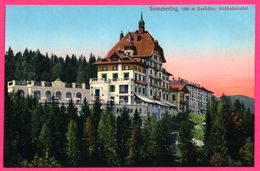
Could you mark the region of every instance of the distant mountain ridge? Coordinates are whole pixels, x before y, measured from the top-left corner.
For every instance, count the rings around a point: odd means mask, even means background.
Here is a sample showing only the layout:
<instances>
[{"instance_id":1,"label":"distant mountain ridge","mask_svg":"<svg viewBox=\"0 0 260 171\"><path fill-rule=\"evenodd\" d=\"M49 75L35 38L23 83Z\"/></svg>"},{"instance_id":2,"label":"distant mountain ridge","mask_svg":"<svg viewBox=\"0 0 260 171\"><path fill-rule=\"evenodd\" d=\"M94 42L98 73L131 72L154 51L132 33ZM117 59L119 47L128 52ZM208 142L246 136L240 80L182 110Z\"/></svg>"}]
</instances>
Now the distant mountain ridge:
<instances>
[{"instance_id":1,"label":"distant mountain ridge","mask_svg":"<svg viewBox=\"0 0 260 171\"><path fill-rule=\"evenodd\" d=\"M233 104L236 99L237 99L242 103L244 104L246 108L249 108L252 113L254 113L255 101L255 99L247 96L241 95L231 95L233 96L229 96Z\"/></svg>"}]
</instances>

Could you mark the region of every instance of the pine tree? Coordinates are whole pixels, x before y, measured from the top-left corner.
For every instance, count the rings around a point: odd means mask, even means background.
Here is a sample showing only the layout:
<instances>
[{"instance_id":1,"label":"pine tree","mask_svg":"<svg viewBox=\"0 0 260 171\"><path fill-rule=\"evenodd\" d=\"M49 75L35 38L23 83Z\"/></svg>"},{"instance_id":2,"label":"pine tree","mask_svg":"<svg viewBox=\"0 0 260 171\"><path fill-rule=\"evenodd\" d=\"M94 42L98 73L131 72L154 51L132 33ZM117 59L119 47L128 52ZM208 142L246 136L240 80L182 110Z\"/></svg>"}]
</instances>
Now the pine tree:
<instances>
[{"instance_id":1,"label":"pine tree","mask_svg":"<svg viewBox=\"0 0 260 171\"><path fill-rule=\"evenodd\" d=\"M79 118L79 122L78 126L79 130L79 137L81 152L81 164L82 166L86 166L87 164L87 146L86 141L84 135L84 125L86 122L87 117L89 117L91 115L88 103L85 97L82 106L81 104L81 109Z\"/></svg>"},{"instance_id":2,"label":"pine tree","mask_svg":"<svg viewBox=\"0 0 260 171\"><path fill-rule=\"evenodd\" d=\"M8 49L8 50L5 55L5 80L6 82L11 80L15 79L15 72L16 68L14 54L12 49L11 48L10 46Z\"/></svg>"},{"instance_id":3,"label":"pine tree","mask_svg":"<svg viewBox=\"0 0 260 171\"><path fill-rule=\"evenodd\" d=\"M137 110L136 110L134 114L134 117L132 123L131 131L131 135L129 141L129 147L130 147L128 156L127 157L127 162L129 166L140 166L144 163L142 163L143 151L143 142L144 144L143 135L143 131L141 127L142 123L141 119Z\"/></svg>"},{"instance_id":4,"label":"pine tree","mask_svg":"<svg viewBox=\"0 0 260 171\"><path fill-rule=\"evenodd\" d=\"M225 95L221 96L217 106L217 112L214 124L212 130L213 128L213 135L214 141L212 141L213 148L211 148L215 151L221 151L221 155L224 156L226 152L223 147L226 147L227 144L226 139L228 134L230 134L227 132L231 130L226 130L232 126L228 123L230 123L230 104L229 100Z\"/></svg>"},{"instance_id":5,"label":"pine tree","mask_svg":"<svg viewBox=\"0 0 260 171\"><path fill-rule=\"evenodd\" d=\"M115 120L115 119L111 111L105 111L101 116L101 117L98 130L99 139L99 143L101 146L102 151L100 152L104 152L104 155L101 154L100 156L104 156L104 159L107 166L119 166L119 158L116 140Z\"/></svg>"},{"instance_id":6,"label":"pine tree","mask_svg":"<svg viewBox=\"0 0 260 171\"><path fill-rule=\"evenodd\" d=\"M133 120L132 124L135 125L142 126L142 120L139 114L137 109L136 109L133 116Z\"/></svg>"},{"instance_id":7,"label":"pine tree","mask_svg":"<svg viewBox=\"0 0 260 171\"><path fill-rule=\"evenodd\" d=\"M156 135L156 141L160 150L159 157L159 161L160 165L167 166L172 165L173 161L172 146L173 140L172 142L171 134L173 130L173 125L171 117L168 113L165 113L162 119L158 121L158 123Z\"/></svg>"},{"instance_id":8,"label":"pine tree","mask_svg":"<svg viewBox=\"0 0 260 171\"><path fill-rule=\"evenodd\" d=\"M19 99L21 100L20 106L21 104L20 108L21 112L20 120L21 118L20 123L19 138L18 148L20 153L22 157L23 158L27 160L31 160L33 156L32 153L32 137L31 128L31 124L32 108L34 107L33 103L33 99L30 97L26 97L25 99L23 98Z\"/></svg>"},{"instance_id":9,"label":"pine tree","mask_svg":"<svg viewBox=\"0 0 260 171\"><path fill-rule=\"evenodd\" d=\"M215 123L215 117L217 114L217 102L213 96L210 103L207 107L206 120L205 119L206 124L204 130L204 145L205 143L204 152L204 157L203 159L204 165L210 165L209 162L211 158L212 153L212 141L214 141L213 130L212 132L214 121Z\"/></svg>"},{"instance_id":10,"label":"pine tree","mask_svg":"<svg viewBox=\"0 0 260 171\"><path fill-rule=\"evenodd\" d=\"M58 62L56 63L55 63L53 67L52 67L50 72L51 78L49 78L53 81L59 78L60 79L62 78L63 81L63 64L62 62Z\"/></svg>"},{"instance_id":11,"label":"pine tree","mask_svg":"<svg viewBox=\"0 0 260 171\"><path fill-rule=\"evenodd\" d=\"M82 117L83 115L84 121L87 117L91 116L91 113L88 102L86 98L85 97L81 106L81 112L80 113Z\"/></svg>"},{"instance_id":12,"label":"pine tree","mask_svg":"<svg viewBox=\"0 0 260 171\"><path fill-rule=\"evenodd\" d=\"M95 130L97 130L101 115L102 111L101 107L102 105L100 99L100 98L101 97L97 96L93 105L93 108L91 114L92 114L91 118L92 116L92 120L94 125Z\"/></svg>"},{"instance_id":13,"label":"pine tree","mask_svg":"<svg viewBox=\"0 0 260 171\"><path fill-rule=\"evenodd\" d=\"M76 81L77 67L77 59L75 55L74 54L70 57L67 55L65 60L64 69L63 77L65 82L71 83Z\"/></svg>"},{"instance_id":14,"label":"pine tree","mask_svg":"<svg viewBox=\"0 0 260 171\"><path fill-rule=\"evenodd\" d=\"M61 166L55 158L55 157L50 156L49 151L50 150L46 150L43 156L43 157L38 156L38 154L36 154L31 162L27 163L28 162L23 162L22 165L24 167L59 167Z\"/></svg>"},{"instance_id":15,"label":"pine tree","mask_svg":"<svg viewBox=\"0 0 260 171\"><path fill-rule=\"evenodd\" d=\"M97 76L97 66L95 64L96 60L95 55L94 56L91 52L88 63L88 68L87 72L88 74L88 78L96 78Z\"/></svg>"},{"instance_id":16,"label":"pine tree","mask_svg":"<svg viewBox=\"0 0 260 171\"><path fill-rule=\"evenodd\" d=\"M87 63L85 57L82 57L82 55L79 59L79 66L77 71L77 75L76 82L81 83L86 83L87 81L87 69L86 71L87 67Z\"/></svg>"},{"instance_id":17,"label":"pine tree","mask_svg":"<svg viewBox=\"0 0 260 171\"><path fill-rule=\"evenodd\" d=\"M26 72L27 68L26 66L26 62L27 61L23 60L21 52L19 52L15 55L15 59L17 60L15 67L15 79L18 80L26 80Z\"/></svg>"},{"instance_id":18,"label":"pine tree","mask_svg":"<svg viewBox=\"0 0 260 171\"><path fill-rule=\"evenodd\" d=\"M70 166L79 166L80 158L80 150L78 137L77 133L78 133L77 123L72 119L71 119L68 126L66 136L67 141L66 146L67 162L69 165Z\"/></svg>"},{"instance_id":19,"label":"pine tree","mask_svg":"<svg viewBox=\"0 0 260 171\"><path fill-rule=\"evenodd\" d=\"M117 117L117 135L116 135L118 147L120 159L122 161L120 162L122 165L126 165L126 158L128 154L129 150L128 142L130 137L131 125L131 121L128 112L126 108L123 108L123 110L120 116Z\"/></svg>"},{"instance_id":20,"label":"pine tree","mask_svg":"<svg viewBox=\"0 0 260 171\"><path fill-rule=\"evenodd\" d=\"M38 153L42 154L48 149L51 147L51 137L50 130L48 128L46 123L45 122L42 126L41 131L39 137L39 144L41 151Z\"/></svg>"},{"instance_id":21,"label":"pine tree","mask_svg":"<svg viewBox=\"0 0 260 171\"><path fill-rule=\"evenodd\" d=\"M70 100L67 108L67 113L70 119L72 119L76 122L78 123L79 122L79 118L77 113L77 109L74 104L72 100Z\"/></svg>"},{"instance_id":22,"label":"pine tree","mask_svg":"<svg viewBox=\"0 0 260 171\"><path fill-rule=\"evenodd\" d=\"M243 135L243 136L246 140L249 136L253 142L254 140L254 114L251 113L249 109L249 107L247 110L243 110L241 116L242 122L241 131Z\"/></svg>"},{"instance_id":23,"label":"pine tree","mask_svg":"<svg viewBox=\"0 0 260 171\"><path fill-rule=\"evenodd\" d=\"M197 160L198 156L197 151L194 144L192 142L192 134L191 132L194 126L192 122L187 119L182 122L179 133L179 137L178 142L179 142L178 147L180 149L181 155L181 165L184 166L196 166L197 164Z\"/></svg>"},{"instance_id":24,"label":"pine tree","mask_svg":"<svg viewBox=\"0 0 260 171\"><path fill-rule=\"evenodd\" d=\"M86 121L84 125L84 138L87 150L87 156L88 165L90 166L94 166L96 165L97 153L97 139L98 139L96 131L94 127L94 125L91 117L90 116L86 118Z\"/></svg>"},{"instance_id":25,"label":"pine tree","mask_svg":"<svg viewBox=\"0 0 260 171\"><path fill-rule=\"evenodd\" d=\"M32 142L35 154L36 153L41 154L41 150L39 138L41 131L43 125L45 120L46 120L46 114L44 109L46 105L46 103L44 106L40 104L39 104L34 108L32 110L32 115L31 126L32 138Z\"/></svg>"},{"instance_id":26,"label":"pine tree","mask_svg":"<svg viewBox=\"0 0 260 171\"><path fill-rule=\"evenodd\" d=\"M18 125L20 120L19 119L19 115L17 115L16 107L14 99L14 95L12 94L9 95L6 89L5 94L5 104L4 123L4 166L8 167L11 166L16 166L18 161L18 147L17 140L19 137L19 133L18 129L19 129Z\"/></svg>"},{"instance_id":27,"label":"pine tree","mask_svg":"<svg viewBox=\"0 0 260 171\"><path fill-rule=\"evenodd\" d=\"M157 141L157 132L158 126L157 119L154 117L148 117L144 124L144 153L144 165L147 166L158 166L160 162L160 148Z\"/></svg>"},{"instance_id":28,"label":"pine tree","mask_svg":"<svg viewBox=\"0 0 260 171\"><path fill-rule=\"evenodd\" d=\"M52 101L48 107L47 111L48 115L48 117L46 121L47 126L50 132L50 137L51 141L50 150L51 155L55 157L61 164L64 164L66 162L65 153L64 148L65 150L66 138L67 126L70 118L68 116L65 112L60 110L62 109L57 105L59 104L55 101L54 97L52 97Z\"/></svg>"},{"instance_id":29,"label":"pine tree","mask_svg":"<svg viewBox=\"0 0 260 171\"><path fill-rule=\"evenodd\" d=\"M243 164L243 166L254 166L254 145L250 138L249 137L246 141L246 142L242 148L240 149L239 154L241 160Z\"/></svg>"}]
</instances>

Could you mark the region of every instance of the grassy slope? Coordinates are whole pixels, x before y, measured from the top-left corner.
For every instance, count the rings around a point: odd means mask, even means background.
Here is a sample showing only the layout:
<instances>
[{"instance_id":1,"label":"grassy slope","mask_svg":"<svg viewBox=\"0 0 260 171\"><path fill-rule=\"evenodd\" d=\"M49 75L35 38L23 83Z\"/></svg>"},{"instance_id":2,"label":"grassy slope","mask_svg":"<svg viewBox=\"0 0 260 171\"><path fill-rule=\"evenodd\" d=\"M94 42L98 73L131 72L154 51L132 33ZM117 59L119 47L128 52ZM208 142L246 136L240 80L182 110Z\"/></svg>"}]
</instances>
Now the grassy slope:
<instances>
[{"instance_id":1,"label":"grassy slope","mask_svg":"<svg viewBox=\"0 0 260 171\"><path fill-rule=\"evenodd\" d=\"M195 125L193 131L192 129L193 137L199 140L202 140L203 142L204 136L204 127L203 122L205 122L205 116L204 114L190 113L189 116L189 120L193 122Z\"/></svg>"}]
</instances>

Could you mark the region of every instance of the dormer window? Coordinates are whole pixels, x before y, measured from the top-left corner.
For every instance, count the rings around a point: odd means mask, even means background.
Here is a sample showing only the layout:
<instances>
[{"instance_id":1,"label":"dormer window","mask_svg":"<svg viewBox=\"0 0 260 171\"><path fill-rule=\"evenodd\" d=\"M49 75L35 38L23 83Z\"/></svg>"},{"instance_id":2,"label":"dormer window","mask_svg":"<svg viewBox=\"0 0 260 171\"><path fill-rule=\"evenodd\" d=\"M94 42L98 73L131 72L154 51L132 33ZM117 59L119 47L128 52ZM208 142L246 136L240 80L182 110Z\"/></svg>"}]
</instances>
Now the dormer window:
<instances>
[{"instance_id":1,"label":"dormer window","mask_svg":"<svg viewBox=\"0 0 260 171\"><path fill-rule=\"evenodd\" d=\"M113 56L111 60L114 61L118 61L119 58L117 56Z\"/></svg>"}]
</instances>

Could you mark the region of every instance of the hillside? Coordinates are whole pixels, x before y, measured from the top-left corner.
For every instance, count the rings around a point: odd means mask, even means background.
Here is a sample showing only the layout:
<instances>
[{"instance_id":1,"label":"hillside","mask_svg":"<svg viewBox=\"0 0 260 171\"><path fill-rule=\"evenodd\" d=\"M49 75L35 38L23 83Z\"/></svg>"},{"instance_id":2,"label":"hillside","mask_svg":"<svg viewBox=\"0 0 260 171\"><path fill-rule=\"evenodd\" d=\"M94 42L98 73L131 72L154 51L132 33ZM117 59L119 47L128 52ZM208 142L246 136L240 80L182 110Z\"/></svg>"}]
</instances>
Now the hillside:
<instances>
[{"instance_id":1,"label":"hillside","mask_svg":"<svg viewBox=\"0 0 260 171\"><path fill-rule=\"evenodd\" d=\"M232 102L233 103L237 98L240 102L244 103L245 107L250 109L251 112L254 113L254 107L255 101L254 99L247 96L239 95L232 95L234 96L229 96Z\"/></svg>"}]
</instances>

